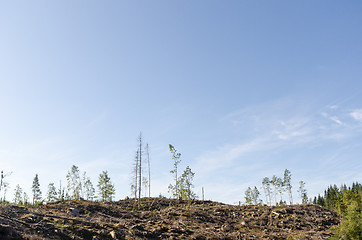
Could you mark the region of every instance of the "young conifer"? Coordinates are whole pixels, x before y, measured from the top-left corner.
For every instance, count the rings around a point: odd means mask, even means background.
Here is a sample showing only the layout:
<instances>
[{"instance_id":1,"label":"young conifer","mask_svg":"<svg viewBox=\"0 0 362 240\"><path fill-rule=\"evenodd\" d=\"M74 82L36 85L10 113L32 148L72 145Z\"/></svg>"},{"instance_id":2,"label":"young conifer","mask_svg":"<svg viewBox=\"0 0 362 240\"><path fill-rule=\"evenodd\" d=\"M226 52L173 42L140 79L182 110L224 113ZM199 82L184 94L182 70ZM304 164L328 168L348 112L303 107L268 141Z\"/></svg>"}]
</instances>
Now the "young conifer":
<instances>
[{"instance_id":1,"label":"young conifer","mask_svg":"<svg viewBox=\"0 0 362 240\"><path fill-rule=\"evenodd\" d=\"M98 185L97 184L99 195L99 197L98 195L100 201L112 201L113 198L115 194L115 189L113 183L112 183L110 178L108 175L107 171L103 171L99 176Z\"/></svg>"},{"instance_id":2,"label":"young conifer","mask_svg":"<svg viewBox=\"0 0 362 240\"><path fill-rule=\"evenodd\" d=\"M41 200L41 195L42 193L40 189L40 185L39 181L38 174L36 174L33 180L32 187L33 199L32 203L33 205L37 203Z\"/></svg>"}]
</instances>

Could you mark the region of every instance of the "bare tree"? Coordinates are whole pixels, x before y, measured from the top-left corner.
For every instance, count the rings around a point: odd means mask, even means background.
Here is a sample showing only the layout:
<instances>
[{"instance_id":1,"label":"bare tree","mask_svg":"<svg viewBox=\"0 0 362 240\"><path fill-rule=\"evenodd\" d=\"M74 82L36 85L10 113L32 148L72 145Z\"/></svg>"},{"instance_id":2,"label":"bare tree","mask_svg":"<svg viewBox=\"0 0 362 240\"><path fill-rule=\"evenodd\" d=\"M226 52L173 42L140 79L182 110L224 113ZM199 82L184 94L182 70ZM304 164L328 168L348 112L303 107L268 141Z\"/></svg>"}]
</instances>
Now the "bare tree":
<instances>
[{"instance_id":1,"label":"bare tree","mask_svg":"<svg viewBox=\"0 0 362 240\"><path fill-rule=\"evenodd\" d=\"M140 207L141 196L142 190L142 163L143 145L143 141L142 134L141 131L137 140L137 146L136 155L134 160L133 177L131 186L131 190L134 195L135 199L135 201L138 201L138 207Z\"/></svg>"},{"instance_id":2,"label":"bare tree","mask_svg":"<svg viewBox=\"0 0 362 240\"><path fill-rule=\"evenodd\" d=\"M131 185L131 190L134 195L135 201L137 201L138 182L138 176L139 166L138 168L139 152L137 148L134 161L133 176L132 178L133 182Z\"/></svg>"},{"instance_id":3,"label":"bare tree","mask_svg":"<svg viewBox=\"0 0 362 240\"><path fill-rule=\"evenodd\" d=\"M146 147L147 160L148 166L148 197L150 198L151 182L150 166L150 156L149 149L149 145L147 142Z\"/></svg>"},{"instance_id":4,"label":"bare tree","mask_svg":"<svg viewBox=\"0 0 362 240\"><path fill-rule=\"evenodd\" d=\"M2 201L6 201L6 193L9 187L9 183L4 179L12 174L12 172L4 173L4 171L1 171L0 180L0 195L2 190L4 193Z\"/></svg>"},{"instance_id":5,"label":"bare tree","mask_svg":"<svg viewBox=\"0 0 362 240\"><path fill-rule=\"evenodd\" d=\"M142 177L143 191L143 196L145 196L145 198L148 194L148 178L146 177Z\"/></svg>"},{"instance_id":6,"label":"bare tree","mask_svg":"<svg viewBox=\"0 0 362 240\"><path fill-rule=\"evenodd\" d=\"M64 188L62 188L61 180L60 180L58 192L58 197L57 197L60 201L64 201L65 197L65 192Z\"/></svg>"},{"instance_id":7,"label":"bare tree","mask_svg":"<svg viewBox=\"0 0 362 240\"><path fill-rule=\"evenodd\" d=\"M140 134L138 138L139 146L138 152L139 151L138 157L139 155L138 161L138 165L139 169L138 170L139 176L138 193L138 208L140 208L141 195L142 185L142 151L142 134L140 131Z\"/></svg>"}]
</instances>

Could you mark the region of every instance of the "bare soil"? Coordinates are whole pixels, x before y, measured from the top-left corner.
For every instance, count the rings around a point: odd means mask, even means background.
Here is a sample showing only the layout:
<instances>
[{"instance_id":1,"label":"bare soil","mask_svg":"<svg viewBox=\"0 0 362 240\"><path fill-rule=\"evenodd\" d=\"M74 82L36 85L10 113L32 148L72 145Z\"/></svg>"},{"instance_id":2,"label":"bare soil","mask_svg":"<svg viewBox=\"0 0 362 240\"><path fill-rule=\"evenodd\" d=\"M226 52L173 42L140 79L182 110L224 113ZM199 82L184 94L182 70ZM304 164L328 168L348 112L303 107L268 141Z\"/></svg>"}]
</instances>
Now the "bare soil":
<instances>
[{"instance_id":1,"label":"bare soil","mask_svg":"<svg viewBox=\"0 0 362 240\"><path fill-rule=\"evenodd\" d=\"M90 240L113 239L138 239L142 238L149 239L328 239L332 234L334 228L340 223L340 217L334 212L317 205L298 205L271 207L267 206L237 206L208 201L187 201L158 198L142 198L140 210L133 198L116 202L64 201L36 207L31 206L27 207L10 205L0 205L0 240L15 239L85 239ZM79 214L71 214L71 208L76 208Z\"/></svg>"}]
</instances>

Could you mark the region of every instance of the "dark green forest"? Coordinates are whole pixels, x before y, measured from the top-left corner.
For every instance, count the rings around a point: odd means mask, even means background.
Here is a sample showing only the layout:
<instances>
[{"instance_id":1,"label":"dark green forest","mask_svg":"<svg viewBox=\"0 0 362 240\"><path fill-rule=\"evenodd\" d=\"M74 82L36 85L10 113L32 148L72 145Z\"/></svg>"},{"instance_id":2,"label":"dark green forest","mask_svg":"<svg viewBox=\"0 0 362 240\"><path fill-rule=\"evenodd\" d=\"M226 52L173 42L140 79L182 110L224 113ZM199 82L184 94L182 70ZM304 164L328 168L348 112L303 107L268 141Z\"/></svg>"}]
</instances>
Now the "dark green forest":
<instances>
[{"instance_id":1,"label":"dark green forest","mask_svg":"<svg viewBox=\"0 0 362 240\"><path fill-rule=\"evenodd\" d=\"M336 233L333 239L362 239L362 184L356 182L349 186L343 185L339 187L336 185L330 186L324 191L324 195L319 195L313 199L313 203L317 204L335 211L341 215L342 219L340 226L336 231Z\"/></svg>"}]
</instances>

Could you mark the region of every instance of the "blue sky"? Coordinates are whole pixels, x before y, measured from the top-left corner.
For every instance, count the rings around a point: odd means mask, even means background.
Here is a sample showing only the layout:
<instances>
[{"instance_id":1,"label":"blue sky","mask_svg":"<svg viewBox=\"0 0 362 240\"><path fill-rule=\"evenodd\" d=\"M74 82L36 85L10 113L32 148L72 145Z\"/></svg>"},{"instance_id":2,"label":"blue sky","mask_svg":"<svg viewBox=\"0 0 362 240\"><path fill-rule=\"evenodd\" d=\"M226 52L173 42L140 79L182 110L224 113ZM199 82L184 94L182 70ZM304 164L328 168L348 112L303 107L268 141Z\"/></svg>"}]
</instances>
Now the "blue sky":
<instances>
[{"instance_id":1,"label":"blue sky","mask_svg":"<svg viewBox=\"0 0 362 240\"><path fill-rule=\"evenodd\" d=\"M168 195L167 187L171 180L172 159L168 149L169 142L182 154L182 169L188 165L195 173L195 191L200 195L201 187L205 188L206 198L229 203L241 202L248 186L261 186L262 177L282 174L285 168L291 170L295 196L299 180L304 180L310 197L323 192L328 185L362 181L362 30L362 3L358 1L264 1L105 1L1 1L0 9L0 169L13 174L8 179L11 185L7 198L13 199L12 189L18 184L30 194L31 181L38 172L43 194L50 182L65 184L65 174L74 163L96 183L98 175L102 170L107 170L116 186L116 199L130 195L130 175L139 131L150 145L152 170L152 195Z\"/></svg>"}]
</instances>

